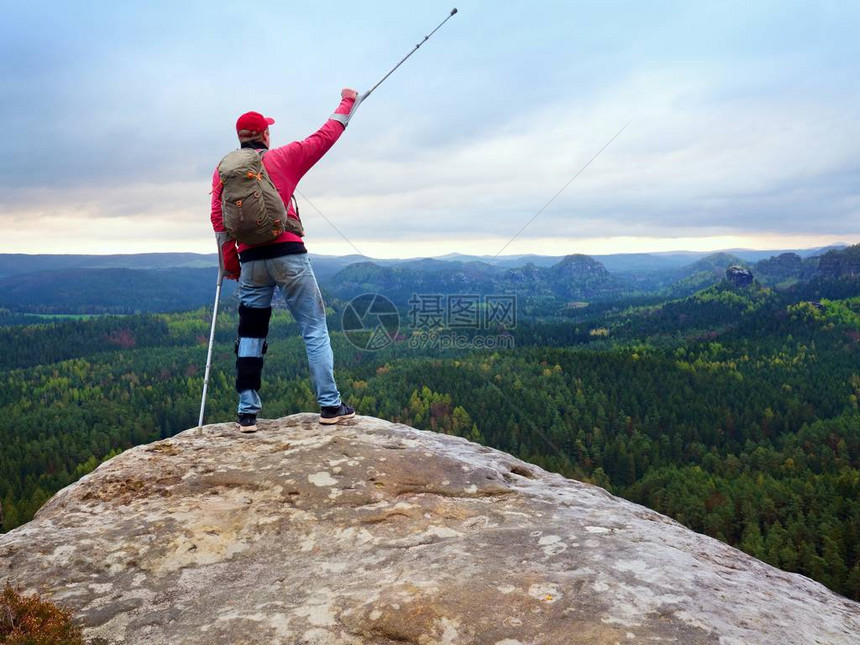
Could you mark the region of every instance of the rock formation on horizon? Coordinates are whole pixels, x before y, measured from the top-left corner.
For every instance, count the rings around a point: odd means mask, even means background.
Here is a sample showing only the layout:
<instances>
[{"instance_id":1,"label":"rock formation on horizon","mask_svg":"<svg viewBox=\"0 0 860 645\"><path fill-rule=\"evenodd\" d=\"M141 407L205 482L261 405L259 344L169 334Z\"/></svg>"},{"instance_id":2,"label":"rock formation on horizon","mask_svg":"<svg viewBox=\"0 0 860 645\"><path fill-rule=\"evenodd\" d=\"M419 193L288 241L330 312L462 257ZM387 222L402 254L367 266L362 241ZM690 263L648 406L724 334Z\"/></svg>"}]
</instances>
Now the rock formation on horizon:
<instances>
[{"instance_id":1,"label":"rock formation on horizon","mask_svg":"<svg viewBox=\"0 0 860 645\"><path fill-rule=\"evenodd\" d=\"M199 437L193 428L170 439L130 449L54 496L31 522L0 537L0 585L8 580L70 607L86 626L85 637L114 645L327 644L504 645L655 643L740 645L857 643L860 636L860 606L797 574L784 573L716 540L692 532L661 514L612 496L600 488L551 474L504 453L459 439L362 416L332 429L318 425L315 415L301 414L262 423L257 435L239 435L230 424L207 425Z\"/></svg>"},{"instance_id":2,"label":"rock formation on horizon","mask_svg":"<svg viewBox=\"0 0 860 645\"><path fill-rule=\"evenodd\" d=\"M840 250L833 249L819 257L817 268L817 274L822 277L831 279L848 278L856 278L860 277L860 243Z\"/></svg>"},{"instance_id":3,"label":"rock formation on horizon","mask_svg":"<svg viewBox=\"0 0 860 645\"><path fill-rule=\"evenodd\" d=\"M726 268L726 279L735 286L740 287L745 287L750 285L753 283L754 279L752 272L741 266L734 265Z\"/></svg>"}]
</instances>

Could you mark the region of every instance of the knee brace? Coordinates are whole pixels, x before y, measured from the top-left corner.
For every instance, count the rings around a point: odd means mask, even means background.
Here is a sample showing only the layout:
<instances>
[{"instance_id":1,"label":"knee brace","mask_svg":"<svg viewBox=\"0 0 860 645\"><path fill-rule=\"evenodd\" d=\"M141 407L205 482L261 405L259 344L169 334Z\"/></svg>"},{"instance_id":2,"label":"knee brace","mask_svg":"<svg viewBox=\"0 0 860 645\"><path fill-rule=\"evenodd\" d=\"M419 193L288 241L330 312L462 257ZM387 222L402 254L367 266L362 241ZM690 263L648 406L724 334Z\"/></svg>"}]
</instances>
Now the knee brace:
<instances>
[{"instance_id":1,"label":"knee brace","mask_svg":"<svg viewBox=\"0 0 860 645\"><path fill-rule=\"evenodd\" d=\"M270 319L272 310L271 307L260 308L250 307L240 304L238 308L239 316L239 321L238 336L250 338L266 338L268 332Z\"/></svg>"},{"instance_id":2,"label":"knee brace","mask_svg":"<svg viewBox=\"0 0 860 645\"><path fill-rule=\"evenodd\" d=\"M267 350L266 338L268 331L271 314L271 308L252 308L239 304L239 329L234 348L237 356L236 363L236 389L238 393L247 390L259 390L261 386L261 375L264 361L263 356Z\"/></svg>"}]
</instances>

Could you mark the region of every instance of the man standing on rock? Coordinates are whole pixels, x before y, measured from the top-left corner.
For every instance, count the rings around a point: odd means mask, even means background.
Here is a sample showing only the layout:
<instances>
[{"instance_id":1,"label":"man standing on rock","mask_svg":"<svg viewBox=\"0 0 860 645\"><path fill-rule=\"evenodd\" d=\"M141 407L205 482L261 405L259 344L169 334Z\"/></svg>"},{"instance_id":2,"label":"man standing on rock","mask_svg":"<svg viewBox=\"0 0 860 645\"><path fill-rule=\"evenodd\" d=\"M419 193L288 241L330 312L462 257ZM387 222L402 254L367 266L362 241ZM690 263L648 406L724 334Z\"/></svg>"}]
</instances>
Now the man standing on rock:
<instances>
[{"instance_id":1,"label":"man standing on rock","mask_svg":"<svg viewBox=\"0 0 860 645\"><path fill-rule=\"evenodd\" d=\"M262 171L255 176L261 180L270 179L286 209L287 226L271 240L261 244L236 243L225 227L222 205L222 175L217 168L214 174L211 204L211 220L220 245L226 277L239 280L239 325L236 346L236 389L239 395L237 427L241 432L255 432L257 415L262 407L259 392L274 289L279 287L298 326L306 348L312 384L321 410L319 422L332 425L355 416L355 409L342 402L333 374L333 355L327 328L324 303L302 239L303 233L293 195L299 181L328 151L344 131L357 95L351 88L341 91L342 100L334 113L319 130L304 140L271 149L269 127L276 121L257 112L247 112L239 117L236 126L241 148L256 150L261 157ZM241 208L241 199L235 203Z\"/></svg>"}]
</instances>

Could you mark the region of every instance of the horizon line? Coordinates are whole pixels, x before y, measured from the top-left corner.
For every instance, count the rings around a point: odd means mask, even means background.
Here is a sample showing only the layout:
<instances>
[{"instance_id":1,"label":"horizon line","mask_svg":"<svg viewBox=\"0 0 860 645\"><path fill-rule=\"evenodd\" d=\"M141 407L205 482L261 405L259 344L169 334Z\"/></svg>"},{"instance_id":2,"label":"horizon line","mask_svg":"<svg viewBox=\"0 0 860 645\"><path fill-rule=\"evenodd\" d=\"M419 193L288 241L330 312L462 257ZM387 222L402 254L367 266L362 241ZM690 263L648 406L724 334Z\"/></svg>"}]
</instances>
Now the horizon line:
<instances>
[{"instance_id":1,"label":"horizon line","mask_svg":"<svg viewBox=\"0 0 860 645\"><path fill-rule=\"evenodd\" d=\"M703 251L697 251L683 248L666 251L647 251L608 253L592 253L574 252L563 254L517 253L494 256L490 254L482 255L454 251L437 256L421 255L405 257L374 257L356 253L350 253L339 255L327 253L315 253L308 250L308 255L329 258L363 257L368 260L398 260L443 259L458 256L477 258L482 260L490 258L494 260L513 259L525 257L540 257L551 258L581 255L592 257L608 256L694 254L699 255L711 255L730 252L784 253L798 251L809 251L854 246L860 243L853 244L842 241L822 246L816 245L808 247L775 248L732 247ZM41 256L62 257L79 256L83 257L140 256L167 255L197 255L202 257L217 256L216 252L203 253L196 251L147 251L134 253L115 252L109 253L13 253L0 252L0 256L18 256L37 257Z\"/></svg>"}]
</instances>

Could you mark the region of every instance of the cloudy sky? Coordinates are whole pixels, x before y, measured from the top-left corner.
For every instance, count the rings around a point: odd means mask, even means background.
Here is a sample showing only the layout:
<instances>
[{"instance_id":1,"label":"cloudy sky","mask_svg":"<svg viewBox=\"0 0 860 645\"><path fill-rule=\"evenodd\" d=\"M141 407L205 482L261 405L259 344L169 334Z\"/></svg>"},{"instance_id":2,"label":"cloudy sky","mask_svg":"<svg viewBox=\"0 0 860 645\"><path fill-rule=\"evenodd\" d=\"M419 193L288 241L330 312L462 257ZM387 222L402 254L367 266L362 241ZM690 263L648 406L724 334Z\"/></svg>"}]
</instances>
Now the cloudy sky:
<instances>
[{"instance_id":1,"label":"cloudy sky","mask_svg":"<svg viewBox=\"0 0 860 645\"><path fill-rule=\"evenodd\" d=\"M341 140L301 183L299 201L311 252L389 257L467 253L584 253L731 248L799 248L860 240L860 1L784 1L462 1L458 13L364 103ZM341 87L369 88L450 12L452 2L268 2L112 1L3 3L0 31L0 117L4 130L0 170L0 253L120 253L215 250L208 214L211 172L220 157L236 146L234 124L240 113L253 109L274 117L273 144L284 144L311 134L337 105ZM625 130L513 241L515 234L627 123Z\"/></svg>"}]
</instances>

